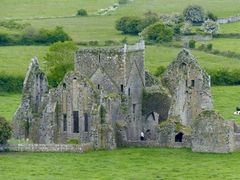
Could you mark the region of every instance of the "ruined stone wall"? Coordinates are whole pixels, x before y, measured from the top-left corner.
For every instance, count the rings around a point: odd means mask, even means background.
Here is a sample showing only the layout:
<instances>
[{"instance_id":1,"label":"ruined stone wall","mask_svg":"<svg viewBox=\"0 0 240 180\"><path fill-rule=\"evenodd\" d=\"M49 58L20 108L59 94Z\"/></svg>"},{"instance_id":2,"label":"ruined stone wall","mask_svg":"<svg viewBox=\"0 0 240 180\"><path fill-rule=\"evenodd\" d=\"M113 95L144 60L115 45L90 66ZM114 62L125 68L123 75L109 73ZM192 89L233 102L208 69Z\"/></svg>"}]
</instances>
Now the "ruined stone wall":
<instances>
[{"instance_id":1,"label":"ruined stone wall","mask_svg":"<svg viewBox=\"0 0 240 180\"><path fill-rule=\"evenodd\" d=\"M226 121L217 113L213 111L210 111L206 110L201 113L194 121L192 127L193 130L192 135L192 149L193 151L202 152L208 152L225 153L232 152L234 149L234 122L230 121Z\"/></svg>"},{"instance_id":2,"label":"ruined stone wall","mask_svg":"<svg viewBox=\"0 0 240 180\"><path fill-rule=\"evenodd\" d=\"M32 135L36 133L33 125L37 123L35 123L39 117L39 113L42 109L41 104L40 102L44 100L45 94L47 93L48 89L48 84L47 79L43 72L40 70L38 62L36 58L33 58L28 68L28 70L24 81L22 98L21 103L21 104L18 108L14 116L13 121L14 137L17 138L31 138Z\"/></svg>"},{"instance_id":3,"label":"ruined stone wall","mask_svg":"<svg viewBox=\"0 0 240 180\"><path fill-rule=\"evenodd\" d=\"M10 145L0 146L0 151L8 150L12 151L29 152L77 152L82 153L88 151L93 150L93 144L91 143L88 143L84 144L75 145L67 144L22 144Z\"/></svg>"},{"instance_id":4,"label":"ruined stone wall","mask_svg":"<svg viewBox=\"0 0 240 180\"><path fill-rule=\"evenodd\" d=\"M177 57L168 67L164 75L163 79L164 83L169 90L172 97L172 102L171 107L169 113L169 117L180 116L180 121L183 125L190 126L193 119L203 110L208 109L212 109L212 102L210 88L210 81L209 77L206 73L200 66L193 56L191 55L189 51L185 49L179 53Z\"/></svg>"}]
</instances>

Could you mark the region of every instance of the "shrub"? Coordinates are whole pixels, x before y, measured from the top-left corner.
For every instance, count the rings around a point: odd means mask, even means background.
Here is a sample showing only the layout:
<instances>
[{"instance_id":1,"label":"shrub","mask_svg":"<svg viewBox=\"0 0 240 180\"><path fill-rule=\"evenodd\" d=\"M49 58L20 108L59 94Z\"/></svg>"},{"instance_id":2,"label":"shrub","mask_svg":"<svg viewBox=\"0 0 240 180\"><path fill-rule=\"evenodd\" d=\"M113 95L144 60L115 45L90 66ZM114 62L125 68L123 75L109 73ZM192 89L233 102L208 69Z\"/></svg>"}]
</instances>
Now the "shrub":
<instances>
[{"instance_id":1,"label":"shrub","mask_svg":"<svg viewBox=\"0 0 240 180\"><path fill-rule=\"evenodd\" d=\"M140 32L138 28L140 23L141 23L141 19L137 17L131 16L126 16L122 17L118 20L116 22L115 28L120 31L121 31L125 34L138 34Z\"/></svg>"},{"instance_id":2,"label":"shrub","mask_svg":"<svg viewBox=\"0 0 240 180\"><path fill-rule=\"evenodd\" d=\"M62 27L57 26L54 30L40 29L40 30L36 38L35 42L38 44L51 44L57 42L59 42L70 41L71 39L68 34L64 31Z\"/></svg>"},{"instance_id":3,"label":"shrub","mask_svg":"<svg viewBox=\"0 0 240 180\"><path fill-rule=\"evenodd\" d=\"M0 21L0 26L4 27L8 29L15 30L16 29L17 30L21 30L27 27L27 26L31 26L30 25L29 23L22 24L18 23L13 20L9 20L11 21Z\"/></svg>"},{"instance_id":4,"label":"shrub","mask_svg":"<svg viewBox=\"0 0 240 180\"><path fill-rule=\"evenodd\" d=\"M208 73L211 77L211 81L212 85L240 85L240 70L238 69L231 70L224 68L220 69L214 70L207 70Z\"/></svg>"},{"instance_id":5,"label":"shrub","mask_svg":"<svg viewBox=\"0 0 240 180\"><path fill-rule=\"evenodd\" d=\"M84 9L79 9L77 12L77 16L87 16L88 14L86 10Z\"/></svg>"},{"instance_id":6,"label":"shrub","mask_svg":"<svg viewBox=\"0 0 240 180\"><path fill-rule=\"evenodd\" d=\"M99 42L97 41L89 41L88 44L90 46L98 46L99 44Z\"/></svg>"},{"instance_id":7,"label":"shrub","mask_svg":"<svg viewBox=\"0 0 240 180\"><path fill-rule=\"evenodd\" d=\"M219 29L219 25L218 23L211 20L208 20L204 22L201 27L201 30L205 32L206 33L215 34L217 33Z\"/></svg>"},{"instance_id":8,"label":"shrub","mask_svg":"<svg viewBox=\"0 0 240 180\"><path fill-rule=\"evenodd\" d=\"M218 17L212 13L213 12L208 11L206 17L206 19L209 19L213 21L217 21L218 19Z\"/></svg>"},{"instance_id":9,"label":"shrub","mask_svg":"<svg viewBox=\"0 0 240 180\"><path fill-rule=\"evenodd\" d=\"M173 29L170 27L166 25L161 22L158 22L154 24L149 26L143 31L142 36L143 36L145 40L149 40L150 41L162 43L163 42L168 42L172 41L173 35Z\"/></svg>"},{"instance_id":10,"label":"shrub","mask_svg":"<svg viewBox=\"0 0 240 180\"><path fill-rule=\"evenodd\" d=\"M191 22L183 22L185 23L181 26L180 31L180 33L186 35L191 34L192 25Z\"/></svg>"},{"instance_id":11,"label":"shrub","mask_svg":"<svg viewBox=\"0 0 240 180\"><path fill-rule=\"evenodd\" d=\"M211 51L213 47L214 46L210 43L211 44L207 44L207 50Z\"/></svg>"},{"instance_id":12,"label":"shrub","mask_svg":"<svg viewBox=\"0 0 240 180\"><path fill-rule=\"evenodd\" d=\"M8 139L10 139L11 135L11 133L12 129L10 125L4 117L0 117L0 144L6 144Z\"/></svg>"},{"instance_id":13,"label":"shrub","mask_svg":"<svg viewBox=\"0 0 240 180\"><path fill-rule=\"evenodd\" d=\"M158 77L162 75L166 69L167 68L163 66L159 66L155 72L154 75Z\"/></svg>"},{"instance_id":14,"label":"shrub","mask_svg":"<svg viewBox=\"0 0 240 180\"><path fill-rule=\"evenodd\" d=\"M127 37L124 37L120 42L124 44L125 44L129 41L127 41Z\"/></svg>"},{"instance_id":15,"label":"shrub","mask_svg":"<svg viewBox=\"0 0 240 180\"><path fill-rule=\"evenodd\" d=\"M128 0L118 0L118 3L121 4L127 4L128 2Z\"/></svg>"},{"instance_id":16,"label":"shrub","mask_svg":"<svg viewBox=\"0 0 240 180\"><path fill-rule=\"evenodd\" d=\"M104 43L105 46L108 46L117 45L118 43L112 40L106 40Z\"/></svg>"},{"instance_id":17,"label":"shrub","mask_svg":"<svg viewBox=\"0 0 240 180\"><path fill-rule=\"evenodd\" d=\"M76 139L69 139L67 142L67 144L80 144L78 140Z\"/></svg>"},{"instance_id":18,"label":"shrub","mask_svg":"<svg viewBox=\"0 0 240 180\"><path fill-rule=\"evenodd\" d=\"M0 33L0 45L9 45L11 42L10 36L8 34L4 33Z\"/></svg>"},{"instance_id":19,"label":"shrub","mask_svg":"<svg viewBox=\"0 0 240 180\"><path fill-rule=\"evenodd\" d=\"M24 78L19 76L14 76L8 75L4 73L0 73L0 92L7 92L12 93L12 92L16 93L20 93L22 91Z\"/></svg>"},{"instance_id":20,"label":"shrub","mask_svg":"<svg viewBox=\"0 0 240 180\"><path fill-rule=\"evenodd\" d=\"M204 11L202 7L197 5L190 5L184 9L183 14L185 21L189 21L193 23L194 24L200 24L204 22L205 18L205 16Z\"/></svg>"},{"instance_id":21,"label":"shrub","mask_svg":"<svg viewBox=\"0 0 240 180\"><path fill-rule=\"evenodd\" d=\"M159 21L159 18L155 16L148 16L142 19L141 20L138 26L138 31L140 32L144 29L150 25L151 25Z\"/></svg>"},{"instance_id":22,"label":"shrub","mask_svg":"<svg viewBox=\"0 0 240 180\"><path fill-rule=\"evenodd\" d=\"M195 47L196 41L192 39L190 40L189 41L189 48L194 49Z\"/></svg>"}]
</instances>

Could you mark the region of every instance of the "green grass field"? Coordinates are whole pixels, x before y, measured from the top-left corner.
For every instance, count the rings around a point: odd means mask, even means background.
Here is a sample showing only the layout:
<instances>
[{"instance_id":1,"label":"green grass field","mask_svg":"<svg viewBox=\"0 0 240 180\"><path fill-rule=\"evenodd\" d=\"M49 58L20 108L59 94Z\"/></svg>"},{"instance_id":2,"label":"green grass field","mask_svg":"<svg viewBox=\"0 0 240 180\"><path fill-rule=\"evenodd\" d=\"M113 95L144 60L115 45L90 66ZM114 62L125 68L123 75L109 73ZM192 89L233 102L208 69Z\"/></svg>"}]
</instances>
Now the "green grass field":
<instances>
[{"instance_id":1,"label":"green grass field","mask_svg":"<svg viewBox=\"0 0 240 180\"><path fill-rule=\"evenodd\" d=\"M238 39L222 38L216 38L218 39L214 39L211 41L205 41L197 42L197 47L202 44L207 44L212 43L214 51L215 50L226 51L230 51L238 53L240 53L240 40Z\"/></svg>"},{"instance_id":2,"label":"green grass field","mask_svg":"<svg viewBox=\"0 0 240 180\"><path fill-rule=\"evenodd\" d=\"M28 180L37 179L49 179L53 180L66 179L114 179L118 180L127 179L136 179L140 180L149 179L162 179L167 180L182 179L201 180L212 179L216 180L223 179L239 179L240 174L239 165L240 152L236 152L231 154L222 154L194 153L187 149L148 148L130 148L126 149L121 149L110 151L98 151L81 154L77 153L24 153L0 154L0 162L5 162L0 164L1 173L0 174L0 179L6 179L10 180L15 179L24 179Z\"/></svg>"},{"instance_id":3,"label":"green grass field","mask_svg":"<svg viewBox=\"0 0 240 180\"><path fill-rule=\"evenodd\" d=\"M0 97L0 116L5 117L10 123L12 120L12 118L17 108L20 104L21 95L19 94L1 94Z\"/></svg>"},{"instance_id":4,"label":"green grass field","mask_svg":"<svg viewBox=\"0 0 240 180\"><path fill-rule=\"evenodd\" d=\"M222 24L221 24L219 33L225 34L234 33L240 33L240 27L239 29L240 25L240 22L234 22L236 23Z\"/></svg>"},{"instance_id":5,"label":"green grass field","mask_svg":"<svg viewBox=\"0 0 240 180\"><path fill-rule=\"evenodd\" d=\"M35 56L39 58L39 61L42 65L43 59L43 58L49 47L45 46L0 46L0 64L1 64L0 68L0 72L5 72L6 74L15 75L25 76L29 63L30 65L31 59Z\"/></svg>"},{"instance_id":6,"label":"green grass field","mask_svg":"<svg viewBox=\"0 0 240 180\"><path fill-rule=\"evenodd\" d=\"M20 0L22 1L14 0L1 0L0 13L0 17L1 19L8 18L14 18L21 19L35 17L40 17L61 16L66 16L75 15L78 9L84 8L85 9L90 13L94 13L99 10L99 9L108 7L108 6L113 4L117 1L113 0L59 0Z\"/></svg>"},{"instance_id":7,"label":"green grass field","mask_svg":"<svg viewBox=\"0 0 240 180\"><path fill-rule=\"evenodd\" d=\"M165 47L160 45L158 46L147 46L145 53L145 64L146 68L150 70L151 72L155 72L156 68L159 66L167 66L177 55L179 53L181 49L177 48L173 48ZM203 68L211 69L224 68L236 69L240 69L240 62L238 59L228 58L225 57L208 54L204 52L193 50L191 50L191 51L198 61Z\"/></svg>"},{"instance_id":8,"label":"green grass field","mask_svg":"<svg viewBox=\"0 0 240 180\"><path fill-rule=\"evenodd\" d=\"M116 0L59 0L20 0L22 1L14 0L2 0L0 10L0 18L5 18L9 17L16 18L44 17L55 16L65 16L74 15L78 9L83 8L92 13L102 8L105 8L119 1ZM152 1L144 0L134 0L134 1L122 7L113 14L119 16L125 15L130 13L133 15L141 15L148 10L162 14L181 13L185 7L191 4L199 4L205 8L205 9L213 12L220 17L224 17L238 14L239 12L240 5L237 0L221 0L223 1L215 0L210 1L208 0L184 0L178 1L174 0L170 0L166 2L165 0L150 0Z\"/></svg>"}]
</instances>

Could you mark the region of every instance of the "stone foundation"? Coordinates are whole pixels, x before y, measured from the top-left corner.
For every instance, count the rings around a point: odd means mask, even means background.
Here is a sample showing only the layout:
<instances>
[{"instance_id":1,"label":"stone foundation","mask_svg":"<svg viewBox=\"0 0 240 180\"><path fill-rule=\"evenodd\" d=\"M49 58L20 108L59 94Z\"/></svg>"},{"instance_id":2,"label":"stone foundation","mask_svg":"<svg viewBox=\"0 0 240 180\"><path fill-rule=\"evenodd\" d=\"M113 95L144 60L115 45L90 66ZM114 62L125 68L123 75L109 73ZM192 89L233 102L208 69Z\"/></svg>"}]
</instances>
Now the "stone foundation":
<instances>
[{"instance_id":1,"label":"stone foundation","mask_svg":"<svg viewBox=\"0 0 240 180\"><path fill-rule=\"evenodd\" d=\"M8 150L12 151L29 152L77 152L82 153L88 151L93 150L93 144L91 143L87 143L85 144L79 144L75 145L67 144L24 144L8 145L0 146L0 151Z\"/></svg>"}]
</instances>

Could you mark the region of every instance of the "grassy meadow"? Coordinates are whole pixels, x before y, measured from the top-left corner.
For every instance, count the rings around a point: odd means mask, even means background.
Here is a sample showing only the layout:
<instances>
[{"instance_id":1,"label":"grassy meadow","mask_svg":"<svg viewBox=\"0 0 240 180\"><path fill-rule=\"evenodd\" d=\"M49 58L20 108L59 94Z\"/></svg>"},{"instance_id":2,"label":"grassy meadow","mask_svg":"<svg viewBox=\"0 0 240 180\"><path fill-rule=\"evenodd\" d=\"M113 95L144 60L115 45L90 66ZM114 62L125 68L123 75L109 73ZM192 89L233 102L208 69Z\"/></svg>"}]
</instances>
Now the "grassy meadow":
<instances>
[{"instance_id":1,"label":"grassy meadow","mask_svg":"<svg viewBox=\"0 0 240 180\"><path fill-rule=\"evenodd\" d=\"M98 151L81 154L77 153L22 153L0 154L0 162L5 162L0 164L1 173L0 174L0 179L30 179L49 179L53 180L66 179L114 179L118 180L127 179L160 179L168 180L181 179L202 180L211 179L215 180L224 179L239 179L240 174L239 169L239 164L240 152L226 154L193 153L188 149L149 148L129 148L127 149L119 149L111 151Z\"/></svg>"},{"instance_id":2,"label":"grassy meadow","mask_svg":"<svg viewBox=\"0 0 240 180\"><path fill-rule=\"evenodd\" d=\"M1 94L0 97L0 116L2 116L6 118L10 123L12 119L15 112L17 108L20 104L21 95L19 94Z\"/></svg>"}]
</instances>

